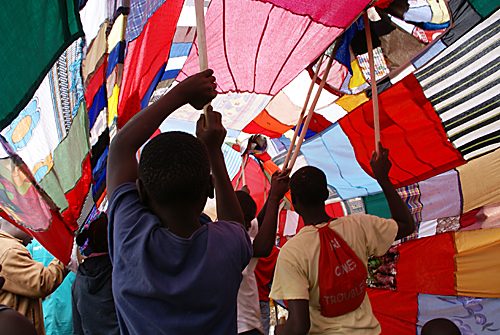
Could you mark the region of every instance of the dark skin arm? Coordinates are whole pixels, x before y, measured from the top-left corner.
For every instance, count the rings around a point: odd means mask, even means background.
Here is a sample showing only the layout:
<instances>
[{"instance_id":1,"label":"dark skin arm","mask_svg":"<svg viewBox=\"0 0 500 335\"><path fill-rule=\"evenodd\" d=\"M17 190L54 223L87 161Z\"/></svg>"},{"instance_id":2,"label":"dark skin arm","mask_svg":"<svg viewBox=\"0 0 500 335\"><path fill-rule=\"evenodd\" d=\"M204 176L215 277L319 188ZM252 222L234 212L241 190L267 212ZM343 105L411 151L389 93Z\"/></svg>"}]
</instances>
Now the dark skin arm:
<instances>
[{"instance_id":1,"label":"dark skin arm","mask_svg":"<svg viewBox=\"0 0 500 335\"><path fill-rule=\"evenodd\" d=\"M207 124L203 114L198 121L196 131L197 136L206 146L208 150L211 167L215 182L217 214L219 220L238 222L244 226L244 216L228 175L225 164L221 147L223 143L226 133L221 121L222 117L220 113L212 111L212 107L208 107L206 114Z\"/></svg>"},{"instance_id":2,"label":"dark skin arm","mask_svg":"<svg viewBox=\"0 0 500 335\"><path fill-rule=\"evenodd\" d=\"M391 213L392 217L397 223L399 229L395 240L398 240L407 236L413 233L415 229L415 222L407 205L401 198L395 189L388 176L389 171L392 165L388 158L389 150L382 147L381 143L379 141L379 150L380 154L378 157L375 151L370 161L373 173L377 181L381 187L387 200Z\"/></svg>"},{"instance_id":3,"label":"dark skin arm","mask_svg":"<svg viewBox=\"0 0 500 335\"><path fill-rule=\"evenodd\" d=\"M204 105L211 101L217 94L215 90L216 86L212 70L208 70L189 77L180 83L158 101L144 109L133 117L129 121L116 135L110 145L106 180L107 186L107 192L110 197L116 188L120 185L127 182L135 182L138 178L138 163L136 157L137 150L147 141L166 118L177 109L187 103L190 103L195 109L202 109Z\"/></svg>"},{"instance_id":4,"label":"dark skin arm","mask_svg":"<svg viewBox=\"0 0 500 335\"><path fill-rule=\"evenodd\" d=\"M288 300L288 307L289 315L287 321L284 325L280 325L276 327L275 332L276 335L303 335L308 333L310 328L309 305L308 300Z\"/></svg>"},{"instance_id":5,"label":"dark skin arm","mask_svg":"<svg viewBox=\"0 0 500 335\"><path fill-rule=\"evenodd\" d=\"M289 189L288 182L289 184L289 179L290 169L286 169L281 172L275 173L272 179L272 184L270 194L265 205L267 207L263 221L263 222L253 242L253 257L266 257L270 255L275 241L279 210L279 203Z\"/></svg>"}]
</instances>

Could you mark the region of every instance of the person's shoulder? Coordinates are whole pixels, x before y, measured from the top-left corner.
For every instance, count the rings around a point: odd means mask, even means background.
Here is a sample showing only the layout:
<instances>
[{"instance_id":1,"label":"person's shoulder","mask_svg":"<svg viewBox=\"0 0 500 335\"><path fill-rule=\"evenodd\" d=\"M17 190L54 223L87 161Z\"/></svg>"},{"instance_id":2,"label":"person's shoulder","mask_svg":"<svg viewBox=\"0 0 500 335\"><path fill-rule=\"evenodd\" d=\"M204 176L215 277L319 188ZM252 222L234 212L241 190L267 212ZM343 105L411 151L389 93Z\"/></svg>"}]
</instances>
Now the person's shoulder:
<instances>
[{"instance_id":1,"label":"person's shoulder","mask_svg":"<svg viewBox=\"0 0 500 335\"><path fill-rule=\"evenodd\" d=\"M129 182L120 185L115 189L113 193L109 199L108 210L108 220L112 221L114 217L120 213L129 213L135 210L137 206L144 207L140 202L140 198L135 183Z\"/></svg>"},{"instance_id":2,"label":"person's shoulder","mask_svg":"<svg viewBox=\"0 0 500 335\"><path fill-rule=\"evenodd\" d=\"M129 192L137 192L137 189L135 183L129 182L119 185L113 192L113 193L109 199L110 204L114 202L118 197Z\"/></svg>"},{"instance_id":3,"label":"person's shoulder","mask_svg":"<svg viewBox=\"0 0 500 335\"><path fill-rule=\"evenodd\" d=\"M206 224L209 225L211 230L215 230L221 233L222 234L247 234L247 232L245 228L240 224L236 222L219 220L220 221L218 221L213 222Z\"/></svg>"}]
</instances>

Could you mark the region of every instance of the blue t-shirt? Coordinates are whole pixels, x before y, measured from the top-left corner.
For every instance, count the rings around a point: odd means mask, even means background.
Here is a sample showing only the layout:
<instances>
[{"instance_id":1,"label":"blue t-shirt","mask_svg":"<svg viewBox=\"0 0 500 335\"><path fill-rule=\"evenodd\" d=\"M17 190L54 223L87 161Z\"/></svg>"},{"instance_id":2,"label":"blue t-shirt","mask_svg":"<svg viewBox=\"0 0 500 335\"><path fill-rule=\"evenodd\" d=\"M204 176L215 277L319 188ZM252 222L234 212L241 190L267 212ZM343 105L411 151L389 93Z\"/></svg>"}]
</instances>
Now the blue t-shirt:
<instances>
[{"instance_id":1,"label":"blue t-shirt","mask_svg":"<svg viewBox=\"0 0 500 335\"><path fill-rule=\"evenodd\" d=\"M109 223L109 242L110 254L113 265L112 282L113 292L121 334L237 334L236 309L237 294L242 277L242 273L252 256L251 242L244 227L237 223L221 221L206 224L200 228L189 238L182 238L170 232L152 212L140 202L135 183L126 183L119 186L112 194L108 213Z\"/></svg>"}]
</instances>

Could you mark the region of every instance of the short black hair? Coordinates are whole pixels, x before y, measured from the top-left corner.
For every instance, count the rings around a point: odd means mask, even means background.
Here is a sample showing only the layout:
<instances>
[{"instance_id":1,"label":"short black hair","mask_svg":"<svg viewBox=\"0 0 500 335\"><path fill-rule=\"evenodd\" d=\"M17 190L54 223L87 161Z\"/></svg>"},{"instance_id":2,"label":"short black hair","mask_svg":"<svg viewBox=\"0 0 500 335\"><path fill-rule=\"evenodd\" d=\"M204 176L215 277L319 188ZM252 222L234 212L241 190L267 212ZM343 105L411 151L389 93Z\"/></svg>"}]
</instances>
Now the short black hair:
<instances>
[{"instance_id":1,"label":"short black hair","mask_svg":"<svg viewBox=\"0 0 500 335\"><path fill-rule=\"evenodd\" d=\"M290 179L289 184L291 194L299 199L305 205L315 205L319 203L324 203L325 199L325 191L328 193L326 176L322 170L312 166L305 166L295 172Z\"/></svg>"},{"instance_id":2,"label":"short black hair","mask_svg":"<svg viewBox=\"0 0 500 335\"><path fill-rule=\"evenodd\" d=\"M425 335L460 335L461 333L459 329L454 322L448 319L442 318L438 318L429 321L425 323L420 334Z\"/></svg>"},{"instance_id":3,"label":"short black hair","mask_svg":"<svg viewBox=\"0 0 500 335\"><path fill-rule=\"evenodd\" d=\"M184 202L191 203L206 195L210 181L210 166L208 152L204 144L197 138L187 133L176 131L159 134L147 143L142 152L139 165L139 175L149 195L158 204L165 204L171 202Z\"/></svg>"},{"instance_id":4,"label":"short black hair","mask_svg":"<svg viewBox=\"0 0 500 335\"><path fill-rule=\"evenodd\" d=\"M236 191L235 193L240 204L242 210L245 217L245 220L250 217L250 221L254 219L256 215L257 211L257 206L255 202L251 196L247 193L243 191L239 190L241 191Z\"/></svg>"}]
</instances>

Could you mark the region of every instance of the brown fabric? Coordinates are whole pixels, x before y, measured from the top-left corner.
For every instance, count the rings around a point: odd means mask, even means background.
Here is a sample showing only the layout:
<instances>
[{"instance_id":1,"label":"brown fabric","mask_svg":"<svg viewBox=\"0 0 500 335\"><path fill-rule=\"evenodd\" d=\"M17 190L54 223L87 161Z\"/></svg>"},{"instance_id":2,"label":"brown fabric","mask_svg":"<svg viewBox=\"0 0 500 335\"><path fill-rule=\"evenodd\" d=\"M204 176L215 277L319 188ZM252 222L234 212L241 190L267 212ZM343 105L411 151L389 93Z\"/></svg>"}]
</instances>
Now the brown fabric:
<instances>
[{"instance_id":1,"label":"brown fabric","mask_svg":"<svg viewBox=\"0 0 500 335\"><path fill-rule=\"evenodd\" d=\"M39 335L45 334L41 298L44 298L56 290L64 279L68 272L65 266L55 258L48 267L44 267L42 263L33 260L29 252L20 241L4 231L0 230L0 263L2 267L0 274L5 279L5 283L0 291L0 303L9 306L28 318L34 325Z\"/></svg>"},{"instance_id":2,"label":"brown fabric","mask_svg":"<svg viewBox=\"0 0 500 335\"><path fill-rule=\"evenodd\" d=\"M464 165L458 167L458 169L463 200L463 207L462 214L477 208L491 204L500 203L500 174L500 148L493 152L476 159L471 160Z\"/></svg>"}]
</instances>

